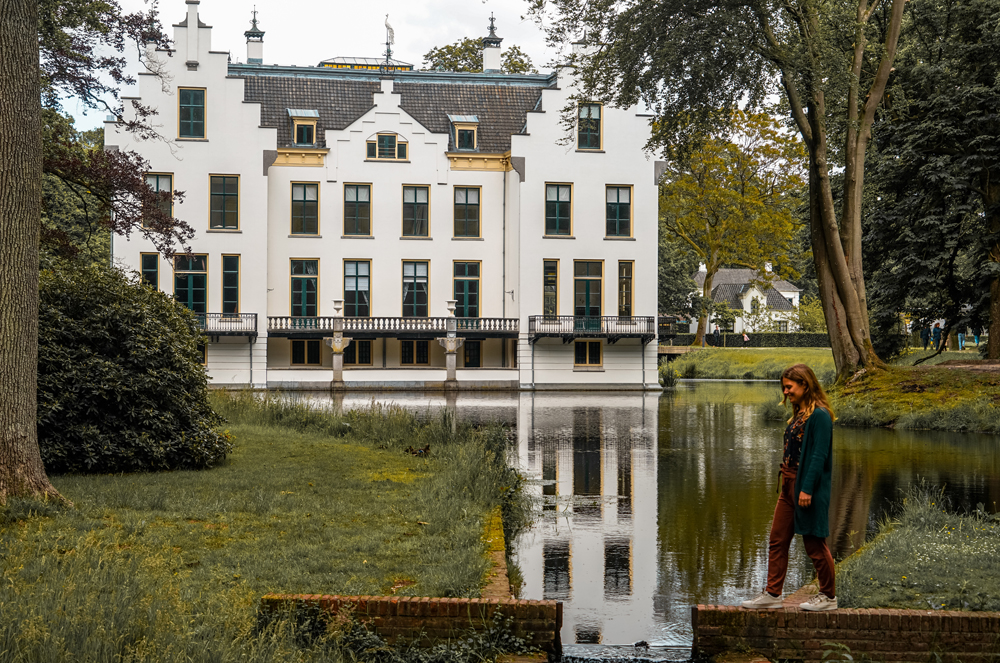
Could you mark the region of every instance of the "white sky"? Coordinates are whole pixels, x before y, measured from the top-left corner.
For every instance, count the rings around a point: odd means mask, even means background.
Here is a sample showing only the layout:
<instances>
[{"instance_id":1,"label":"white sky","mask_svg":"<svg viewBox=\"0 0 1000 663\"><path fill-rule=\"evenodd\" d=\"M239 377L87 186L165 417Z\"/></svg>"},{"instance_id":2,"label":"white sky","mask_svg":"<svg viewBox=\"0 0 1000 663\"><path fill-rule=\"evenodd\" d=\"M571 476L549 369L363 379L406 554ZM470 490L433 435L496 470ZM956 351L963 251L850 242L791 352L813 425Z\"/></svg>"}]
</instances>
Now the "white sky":
<instances>
[{"instance_id":1,"label":"white sky","mask_svg":"<svg viewBox=\"0 0 1000 663\"><path fill-rule=\"evenodd\" d=\"M212 27L212 50L231 52L234 63L246 61L246 40L243 33L250 28L251 12L256 4L259 28L264 30L264 63L269 64L313 66L323 60L338 56L357 57L381 57L384 51L386 13L395 32L394 58L422 68L424 54L433 47L446 45L467 37L479 38L487 34L491 11L496 17L497 34L504 39L502 46L517 45L529 55L536 69L542 72L549 70L548 64L557 54L546 47L543 32L532 19L521 20L529 6L525 0L367 0L361 1L327 0L202 0L199 6L200 20ZM168 36L173 37L173 24L182 21L186 14L185 0L160 0L160 16ZM95 111L85 112L77 105L69 101L64 108L76 117L78 129L88 129L100 125L106 114ZM121 0L123 11L138 11L145 8L144 0ZM121 94L130 95L126 88Z\"/></svg>"}]
</instances>

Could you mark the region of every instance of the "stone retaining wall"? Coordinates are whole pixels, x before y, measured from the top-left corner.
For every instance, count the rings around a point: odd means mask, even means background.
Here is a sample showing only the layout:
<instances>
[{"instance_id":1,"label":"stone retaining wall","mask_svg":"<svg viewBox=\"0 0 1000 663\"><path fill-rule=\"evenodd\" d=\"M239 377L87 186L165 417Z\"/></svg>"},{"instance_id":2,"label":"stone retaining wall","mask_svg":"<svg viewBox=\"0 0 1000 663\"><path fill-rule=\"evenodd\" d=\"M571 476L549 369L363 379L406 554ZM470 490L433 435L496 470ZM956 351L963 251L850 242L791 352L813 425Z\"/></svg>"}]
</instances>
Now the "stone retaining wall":
<instances>
[{"instance_id":1,"label":"stone retaining wall","mask_svg":"<svg viewBox=\"0 0 1000 663\"><path fill-rule=\"evenodd\" d=\"M974 663L1000 660L1000 612L975 612L874 609L842 609L825 612L807 612L799 609L799 604L809 596L809 592L798 592L785 601L785 607L775 610L748 610L735 606L698 605L692 608L693 650L695 658L713 657L726 651L750 649L773 660L823 661L823 651L834 649L829 643L838 643L848 647L853 660L858 661L864 656L875 661L925 663ZM827 660L844 660L840 654Z\"/></svg>"},{"instance_id":2,"label":"stone retaining wall","mask_svg":"<svg viewBox=\"0 0 1000 663\"><path fill-rule=\"evenodd\" d=\"M460 635L470 629L481 630L486 623L498 617L511 618L512 633L556 659L561 655L560 631L562 624L562 603L555 601L531 601L511 599L476 599L376 596L295 595L268 594L261 598L261 612L264 619L286 610L318 611L323 615L335 615L345 608L352 610L356 618L391 643L401 638L409 642L430 644Z\"/></svg>"}]
</instances>

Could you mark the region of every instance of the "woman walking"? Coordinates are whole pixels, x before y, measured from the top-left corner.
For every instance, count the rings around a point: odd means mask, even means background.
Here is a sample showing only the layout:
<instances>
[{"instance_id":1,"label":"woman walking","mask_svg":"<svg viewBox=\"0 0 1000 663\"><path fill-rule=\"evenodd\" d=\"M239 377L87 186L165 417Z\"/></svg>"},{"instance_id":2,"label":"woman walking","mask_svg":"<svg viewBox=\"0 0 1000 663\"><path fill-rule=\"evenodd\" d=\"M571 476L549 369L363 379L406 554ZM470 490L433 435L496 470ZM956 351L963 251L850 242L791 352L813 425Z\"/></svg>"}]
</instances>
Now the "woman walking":
<instances>
[{"instance_id":1,"label":"woman walking","mask_svg":"<svg viewBox=\"0 0 1000 663\"><path fill-rule=\"evenodd\" d=\"M820 593L799 607L809 611L836 610L834 561L825 540L829 533L828 518L831 490L832 460L832 424L834 416L826 395L813 371L805 364L795 364L782 373L783 402L791 402L793 413L784 434L784 452L780 472L780 489L770 534L767 585L757 598L743 602L742 607L750 609L773 609L783 607L781 595L787 569L789 548L795 533L802 534L806 551L817 571Z\"/></svg>"}]
</instances>

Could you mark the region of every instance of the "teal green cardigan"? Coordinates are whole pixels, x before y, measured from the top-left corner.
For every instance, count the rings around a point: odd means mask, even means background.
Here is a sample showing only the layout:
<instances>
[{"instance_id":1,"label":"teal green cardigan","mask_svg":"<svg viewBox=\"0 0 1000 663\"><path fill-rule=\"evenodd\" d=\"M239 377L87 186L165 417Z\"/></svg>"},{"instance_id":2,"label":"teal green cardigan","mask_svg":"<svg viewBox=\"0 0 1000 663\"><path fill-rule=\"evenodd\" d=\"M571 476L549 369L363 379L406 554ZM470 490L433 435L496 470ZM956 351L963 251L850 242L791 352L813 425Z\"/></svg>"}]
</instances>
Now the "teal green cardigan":
<instances>
[{"instance_id":1,"label":"teal green cardigan","mask_svg":"<svg viewBox=\"0 0 1000 663\"><path fill-rule=\"evenodd\" d=\"M830 413L825 409L817 407L807 420L802 443L799 465L794 486L794 529L796 534L808 535L826 538L829 534L829 509L831 497L832 469L832 419ZM811 506L803 508L798 503L798 498L800 491L811 495L812 501Z\"/></svg>"}]
</instances>

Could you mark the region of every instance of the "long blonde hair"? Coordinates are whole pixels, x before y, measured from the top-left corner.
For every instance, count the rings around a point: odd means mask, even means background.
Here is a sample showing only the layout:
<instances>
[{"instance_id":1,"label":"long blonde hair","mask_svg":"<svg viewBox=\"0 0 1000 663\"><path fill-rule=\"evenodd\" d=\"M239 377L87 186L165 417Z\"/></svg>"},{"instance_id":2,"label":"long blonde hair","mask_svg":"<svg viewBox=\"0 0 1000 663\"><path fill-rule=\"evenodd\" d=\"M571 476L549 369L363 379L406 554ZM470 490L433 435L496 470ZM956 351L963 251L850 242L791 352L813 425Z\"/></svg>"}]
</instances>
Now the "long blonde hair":
<instances>
[{"instance_id":1,"label":"long blonde hair","mask_svg":"<svg viewBox=\"0 0 1000 663\"><path fill-rule=\"evenodd\" d=\"M812 414L816 407L822 407L828 411L833 421L837 420L826 394L811 368L804 364L796 364L785 369L781 376L782 380L787 379L806 387L802 401L796 409L793 405L793 416L788 420L789 424L800 411L806 419ZM789 399L786 394L782 401L783 406Z\"/></svg>"}]
</instances>

